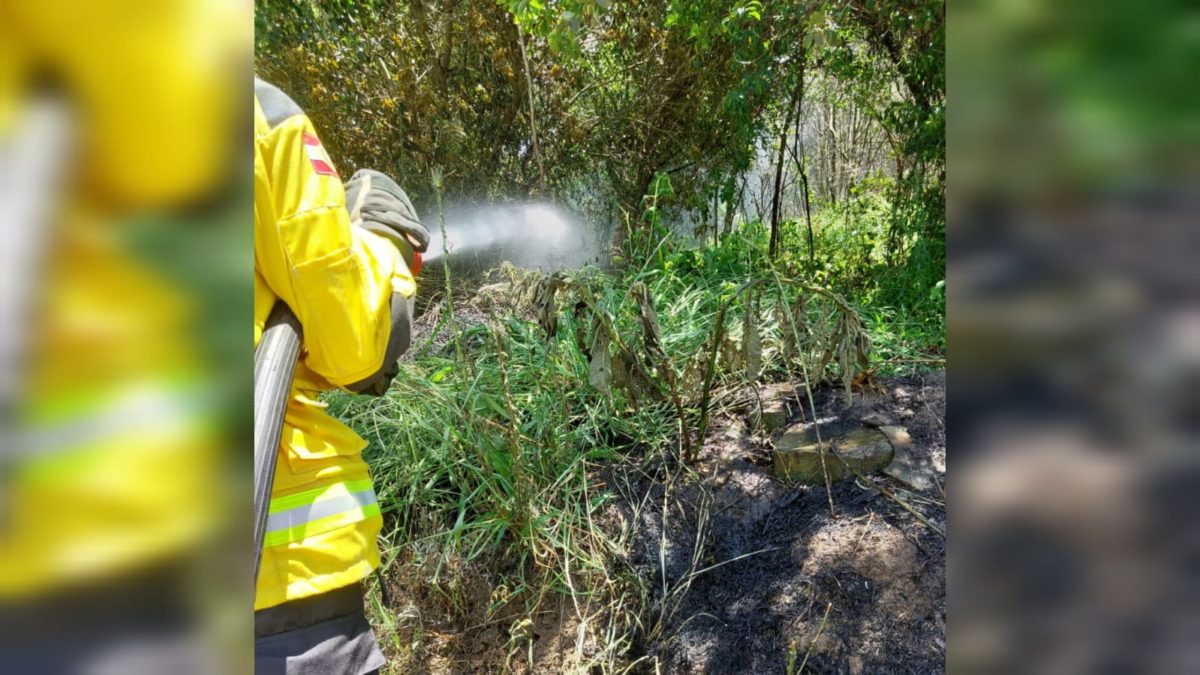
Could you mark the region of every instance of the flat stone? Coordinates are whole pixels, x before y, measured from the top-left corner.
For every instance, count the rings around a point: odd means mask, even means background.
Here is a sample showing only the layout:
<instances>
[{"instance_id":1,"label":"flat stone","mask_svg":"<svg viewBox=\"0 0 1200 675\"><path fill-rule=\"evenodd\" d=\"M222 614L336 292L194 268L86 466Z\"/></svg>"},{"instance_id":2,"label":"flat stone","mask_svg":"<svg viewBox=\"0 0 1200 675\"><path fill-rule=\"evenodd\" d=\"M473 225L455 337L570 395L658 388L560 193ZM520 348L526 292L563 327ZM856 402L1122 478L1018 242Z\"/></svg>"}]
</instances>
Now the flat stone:
<instances>
[{"instance_id":1,"label":"flat stone","mask_svg":"<svg viewBox=\"0 0 1200 675\"><path fill-rule=\"evenodd\" d=\"M789 382L781 382L764 385L759 390L759 397L764 400L789 398L795 396L797 389L796 384Z\"/></svg>"},{"instance_id":2,"label":"flat stone","mask_svg":"<svg viewBox=\"0 0 1200 675\"><path fill-rule=\"evenodd\" d=\"M751 402L747 420L751 428L766 433L770 433L782 427L786 424L795 404L795 385L791 383L777 383L764 386L759 390L758 398Z\"/></svg>"},{"instance_id":3,"label":"flat stone","mask_svg":"<svg viewBox=\"0 0 1200 675\"><path fill-rule=\"evenodd\" d=\"M931 489L935 482L934 474L936 470L930 462L921 458L916 454L913 441L906 428L898 426L883 426L878 429L885 434L895 453L892 463L884 469L884 473L895 478L907 486L919 492Z\"/></svg>"},{"instance_id":4,"label":"flat stone","mask_svg":"<svg viewBox=\"0 0 1200 675\"><path fill-rule=\"evenodd\" d=\"M775 431L785 425L788 417L788 407L784 401L779 400L763 401L761 407L755 405L748 420L752 428L768 433Z\"/></svg>"},{"instance_id":5,"label":"flat stone","mask_svg":"<svg viewBox=\"0 0 1200 675\"><path fill-rule=\"evenodd\" d=\"M880 430L860 426L841 433L822 434L822 443L818 444L815 431L811 429L786 432L775 444L774 466L776 477L794 482L815 485L824 483L826 469L831 481L838 481L854 478L855 472L868 475L885 467L892 461L894 451L886 436ZM822 466L822 447L824 447L824 470Z\"/></svg>"}]
</instances>

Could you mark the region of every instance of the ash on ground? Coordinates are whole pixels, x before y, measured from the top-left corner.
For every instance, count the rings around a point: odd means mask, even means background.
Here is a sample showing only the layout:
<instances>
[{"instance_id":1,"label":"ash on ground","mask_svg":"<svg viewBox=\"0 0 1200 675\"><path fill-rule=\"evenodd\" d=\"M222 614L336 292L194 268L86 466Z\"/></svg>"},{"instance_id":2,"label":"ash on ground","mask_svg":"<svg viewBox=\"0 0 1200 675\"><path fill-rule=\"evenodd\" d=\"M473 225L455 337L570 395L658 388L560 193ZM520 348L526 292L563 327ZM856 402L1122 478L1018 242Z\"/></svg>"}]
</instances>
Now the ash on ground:
<instances>
[{"instance_id":1,"label":"ash on ground","mask_svg":"<svg viewBox=\"0 0 1200 675\"><path fill-rule=\"evenodd\" d=\"M625 497L612 507L611 520L635 532L627 563L648 579L652 594L646 632L634 647L645 672L699 673L787 672L789 662L817 673L939 673L945 670L945 550L943 537L890 498L860 479L822 486L790 486L774 477L769 438L751 434L741 416L730 414L713 423L694 469L673 482L646 476L617 490ZM843 390L832 388L816 391L816 417L905 425L913 439L912 452L937 470L935 485L921 493L882 473L865 477L893 494L945 531L944 372L920 376L881 380L872 391L854 395L848 408Z\"/></svg>"}]
</instances>

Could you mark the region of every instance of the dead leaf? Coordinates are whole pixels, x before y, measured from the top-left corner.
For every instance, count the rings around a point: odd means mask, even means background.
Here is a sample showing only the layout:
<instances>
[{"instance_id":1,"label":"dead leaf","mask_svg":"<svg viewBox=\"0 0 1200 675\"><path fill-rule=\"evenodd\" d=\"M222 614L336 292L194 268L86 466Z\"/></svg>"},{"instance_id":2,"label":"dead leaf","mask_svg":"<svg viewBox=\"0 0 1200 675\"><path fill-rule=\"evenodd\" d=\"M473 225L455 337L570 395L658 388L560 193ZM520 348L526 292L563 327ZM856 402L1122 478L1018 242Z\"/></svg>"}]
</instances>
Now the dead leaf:
<instances>
[{"instance_id":1,"label":"dead leaf","mask_svg":"<svg viewBox=\"0 0 1200 675\"><path fill-rule=\"evenodd\" d=\"M557 331L558 315L558 307L556 296L558 290L565 285L563 278L559 273L544 277L539 284L535 300L535 309L537 313L539 326L543 329L548 337L554 337Z\"/></svg>"},{"instance_id":2,"label":"dead leaf","mask_svg":"<svg viewBox=\"0 0 1200 675\"><path fill-rule=\"evenodd\" d=\"M631 289L632 294L638 302L643 329L643 338L646 351L656 355L664 355L665 353L662 347L662 341L661 330L648 288L643 282L637 282Z\"/></svg>"},{"instance_id":3,"label":"dead leaf","mask_svg":"<svg viewBox=\"0 0 1200 675\"><path fill-rule=\"evenodd\" d=\"M729 373L734 373L743 372L745 365L745 359L739 347L727 336L723 338L722 347L722 354L728 367Z\"/></svg>"},{"instance_id":4,"label":"dead leaf","mask_svg":"<svg viewBox=\"0 0 1200 675\"><path fill-rule=\"evenodd\" d=\"M762 367L762 344L758 329L756 322L751 322L745 336L745 344L744 351L746 363L746 376L749 381L757 380Z\"/></svg>"},{"instance_id":5,"label":"dead leaf","mask_svg":"<svg viewBox=\"0 0 1200 675\"><path fill-rule=\"evenodd\" d=\"M619 389L625 389L629 387L630 381L629 365L625 361L624 357L619 353L611 356L611 364L612 382L613 386Z\"/></svg>"},{"instance_id":6,"label":"dead leaf","mask_svg":"<svg viewBox=\"0 0 1200 675\"><path fill-rule=\"evenodd\" d=\"M785 304L781 298L777 297L775 309L777 320L782 330L782 356L787 364L793 363L798 353L798 347L793 319L790 315Z\"/></svg>"},{"instance_id":7,"label":"dead leaf","mask_svg":"<svg viewBox=\"0 0 1200 675\"><path fill-rule=\"evenodd\" d=\"M748 298L746 310L743 319L742 353L745 360L745 374L748 381L756 381L762 365L762 341L759 333L755 298L752 291L748 291Z\"/></svg>"},{"instance_id":8,"label":"dead leaf","mask_svg":"<svg viewBox=\"0 0 1200 675\"><path fill-rule=\"evenodd\" d=\"M580 352L589 362L591 358L591 353L586 335L583 327L586 320L585 314L588 307L585 302L579 301L574 306L572 312L572 316L576 326L574 333L576 344ZM600 329L598 320L593 316L591 324L591 334L595 334Z\"/></svg>"},{"instance_id":9,"label":"dead leaf","mask_svg":"<svg viewBox=\"0 0 1200 675\"><path fill-rule=\"evenodd\" d=\"M838 351L838 347L842 340L842 328L839 326L838 330L829 342L821 357L820 361L815 371L816 376L820 379L824 377L825 370Z\"/></svg>"},{"instance_id":10,"label":"dead leaf","mask_svg":"<svg viewBox=\"0 0 1200 675\"><path fill-rule=\"evenodd\" d=\"M856 347L856 359L859 367L866 368L869 363L869 354L871 347L871 343L870 336L864 332L860 332L858 336Z\"/></svg>"},{"instance_id":11,"label":"dead leaf","mask_svg":"<svg viewBox=\"0 0 1200 675\"><path fill-rule=\"evenodd\" d=\"M607 396L611 396L612 366L612 361L609 349L609 340L607 335L602 332L597 334L592 346L592 354L589 366L589 383Z\"/></svg>"},{"instance_id":12,"label":"dead leaf","mask_svg":"<svg viewBox=\"0 0 1200 675\"><path fill-rule=\"evenodd\" d=\"M875 378L872 371L867 370L863 370L854 375L851 381L851 389L856 392L861 394L870 393L883 393L884 389Z\"/></svg>"},{"instance_id":13,"label":"dead leaf","mask_svg":"<svg viewBox=\"0 0 1200 675\"><path fill-rule=\"evenodd\" d=\"M797 296L792 315L796 325L796 330L801 340L805 339L808 334L808 308L806 296L801 291Z\"/></svg>"},{"instance_id":14,"label":"dead leaf","mask_svg":"<svg viewBox=\"0 0 1200 675\"><path fill-rule=\"evenodd\" d=\"M705 359L707 355L706 349L689 360L687 365L684 370L681 383L683 392L685 398L691 400L697 399L701 394L704 386L705 374Z\"/></svg>"}]
</instances>

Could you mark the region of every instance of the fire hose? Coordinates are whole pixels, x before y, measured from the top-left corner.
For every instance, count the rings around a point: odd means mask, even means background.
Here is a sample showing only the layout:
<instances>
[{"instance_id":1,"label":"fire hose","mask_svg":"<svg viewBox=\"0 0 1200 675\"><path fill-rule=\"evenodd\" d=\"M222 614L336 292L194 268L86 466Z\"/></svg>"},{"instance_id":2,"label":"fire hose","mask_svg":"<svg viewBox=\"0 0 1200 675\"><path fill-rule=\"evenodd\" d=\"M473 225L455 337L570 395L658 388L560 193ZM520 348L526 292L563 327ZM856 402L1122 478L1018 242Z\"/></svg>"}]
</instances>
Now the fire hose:
<instances>
[{"instance_id":1,"label":"fire hose","mask_svg":"<svg viewBox=\"0 0 1200 675\"><path fill-rule=\"evenodd\" d=\"M255 517L253 534L255 547L254 580L256 585L261 561L277 458L293 378L300 351L302 328L299 320L285 303L279 301L271 311L255 352L254 363L254 496Z\"/></svg>"},{"instance_id":2,"label":"fire hose","mask_svg":"<svg viewBox=\"0 0 1200 675\"><path fill-rule=\"evenodd\" d=\"M299 320L287 305L281 301L276 303L268 317L254 356L254 527L253 531L255 551L254 582L257 583L269 513L269 504L273 487L276 464L292 382L300 352L303 329ZM410 247L403 247L401 252L414 276L421 270L421 254Z\"/></svg>"},{"instance_id":3,"label":"fire hose","mask_svg":"<svg viewBox=\"0 0 1200 675\"><path fill-rule=\"evenodd\" d=\"M303 329L297 317L285 303L277 302L269 315L255 353L254 378L254 506L255 510L254 531L255 556L254 579L256 585L262 555L277 459L293 377L300 352ZM429 244L429 231L420 224L410 201L405 193L389 176L373 170L359 170L346 185L346 198L352 223L387 239L397 246L411 274L415 277L421 270L421 254ZM384 358L398 358L399 353L389 354Z\"/></svg>"}]
</instances>

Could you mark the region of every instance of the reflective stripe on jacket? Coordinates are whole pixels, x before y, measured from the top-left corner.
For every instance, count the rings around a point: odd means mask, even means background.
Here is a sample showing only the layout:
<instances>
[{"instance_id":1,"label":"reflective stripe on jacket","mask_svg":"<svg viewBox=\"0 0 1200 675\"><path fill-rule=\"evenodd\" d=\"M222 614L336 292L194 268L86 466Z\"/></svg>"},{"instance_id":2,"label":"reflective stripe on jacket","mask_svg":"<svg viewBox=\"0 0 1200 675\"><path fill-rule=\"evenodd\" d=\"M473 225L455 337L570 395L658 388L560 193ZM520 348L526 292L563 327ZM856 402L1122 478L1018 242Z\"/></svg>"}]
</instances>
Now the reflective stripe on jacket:
<instances>
[{"instance_id":1,"label":"reflective stripe on jacket","mask_svg":"<svg viewBox=\"0 0 1200 675\"><path fill-rule=\"evenodd\" d=\"M191 344L187 344L189 326L179 309L184 300L157 274L108 238L95 235L100 223L81 219L68 223L56 236L54 255L56 273L45 278L45 305L34 333L38 339L11 436L12 446L3 448L6 472L0 479L0 599L36 597L81 584L100 584L205 546L219 514L211 487L219 478L214 416Z\"/></svg>"},{"instance_id":2,"label":"reflective stripe on jacket","mask_svg":"<svg viewBox=\"0 0 1200 675\"><path fill-rule=\"evenodd\" d=\"M303 325L303 346L286 414L255 601L256 610L321 593L360 581L379 564L375 539L381 527L379 508L361 452L366 444L351 429L327 413L319 392L357 382L377 371L383 361L390 328L390 298L394 291L409 297L415 293L415 282L396 248L388 240L350 225L343 186L308 117L277 88L255 79L255 287L254 338L257 345L268 313L278 299L287 303Z\"/></svg>"}]
</instances>

